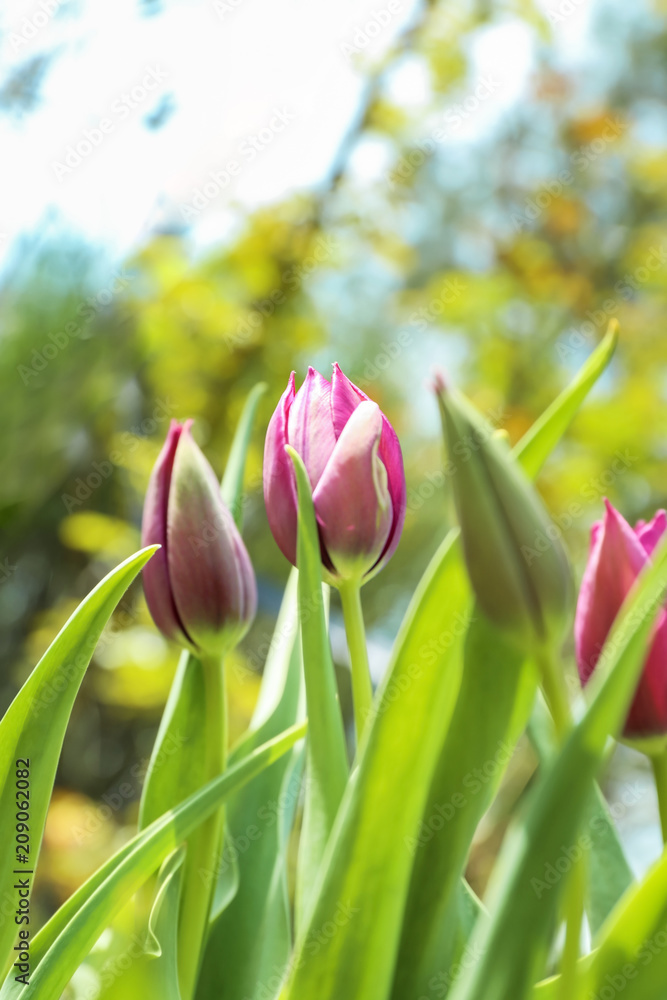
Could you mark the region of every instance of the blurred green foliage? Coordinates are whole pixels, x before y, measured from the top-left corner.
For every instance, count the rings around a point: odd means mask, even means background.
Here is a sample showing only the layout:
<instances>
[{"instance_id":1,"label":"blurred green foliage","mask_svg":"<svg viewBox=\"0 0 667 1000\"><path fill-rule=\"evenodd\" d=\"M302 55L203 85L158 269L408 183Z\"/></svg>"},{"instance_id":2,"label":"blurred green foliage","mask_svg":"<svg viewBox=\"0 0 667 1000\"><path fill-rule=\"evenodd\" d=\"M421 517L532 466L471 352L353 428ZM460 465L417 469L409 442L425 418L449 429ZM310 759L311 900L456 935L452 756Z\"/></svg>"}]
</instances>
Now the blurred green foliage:
<instances>
[{"instance_id":1,"label":"blurred green foliage","mask_svg":"<svg viewBox=\"0 0 667 1000\"><path fill-rule=\"evenodd\" d=\"M239 735L250 713L287 566L268 532L261 493L262 433L291 370L313 363L326 373L334 360L378 402L394 422L404 447L409 488L405 536L390 566L365 591L365 611L378 639L394 632L411 588L451 519L451 499L443 475L436 405L425 387L435 364L447 366L485 414L516 440L565 383L616 315L621 325L620 349L611 370L540 479L540 485L574 559L580 566L591 526L607 493L631 521L667 503L667 338L663 332L667 291L667 136L663 127L667 86L667 31L658 3L629 11L617 3L598 3L588 70L567 70L552 52L549 20L527 0L520 4L427 5L382 63L360 63L367 79L365 106L342 147L327 189L263 209L247 219L242 233L204 255L194 253L186 232L159 233L120 265L62 233L18 246L0 288L0 419L5 430L0 488L0 689L3 707L73 608L104 572L138 545L143 490L171 418L195 417L195 435L219 474L248 389L260 379L268 382L248 466L245 533L260 583L260 613L231 670L233 736ZM77 704L60 771L60 788L50 817L43 861L55 899L67 893L95 866L134 815L142 773L178 656L155 631L136 587L99 648ZM470 62L470 38L511 14L524 20L539 41L529 100L513 106L489 132L472 144L456 143L455 112L478 87ZM406 108L391 81L406 63L417 64L430 82L428 102ZM370 177L359 166L366 156L381 164Z\"/></svg>"}]
</instances>

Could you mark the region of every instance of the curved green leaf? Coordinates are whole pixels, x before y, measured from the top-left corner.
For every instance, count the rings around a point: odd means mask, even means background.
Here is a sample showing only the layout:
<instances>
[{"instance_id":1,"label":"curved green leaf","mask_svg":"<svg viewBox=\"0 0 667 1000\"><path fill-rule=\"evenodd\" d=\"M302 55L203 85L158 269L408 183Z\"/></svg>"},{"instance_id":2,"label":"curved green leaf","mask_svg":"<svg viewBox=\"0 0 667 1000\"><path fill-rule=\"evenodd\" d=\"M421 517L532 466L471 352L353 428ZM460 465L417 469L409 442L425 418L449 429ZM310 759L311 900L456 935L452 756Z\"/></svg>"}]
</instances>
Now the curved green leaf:
<instances>
[{"instance_id":1,"label":"curved green leaf","mask_svg":"<svg viewBox=\"0 0 667 1000\"><path fill-rule=\"evenodd\" d=\"M384 1000L390 993L394 955L397 949L413 861L410 846L418 831L432 775L455 702L461 675L460 643L468 622L470 594L457 543L458 533L454 531L443 543L423 577L408 610L395 645L389 670L376 696L360 750L358 767L348 786L319 877L315 905L306 928L300 936L285 996L292 1000L315 997L321 1000Z\"/></svg>"},{"instance_id":2,"label":"curved green leaf","mask_svg":"<svg viewBox=\"0 0 667 1000\"><path fill-rule=\"evenodd\" d=\"M474 946L480 957L475 966L465 971L452 990L451 1000L520 1000L529 995L538 976L542 974L564 879L546 881L547 865L558 870L568 848L575 850L582 816L590 796L591 785L603 759L607 738L621 729L641 671L655 616L663 605L667 576L667 541L654 553L654 563L641 575L626 602L607 641L589 687L592 700L557 757L538 782L526 808L510 832L497 863L496 872L489 895L490 918L479 918L473 937Z\"/></svg>"},{"instance_id":3,"label":"curved green leaf","mask_svg":"<svg viewBox=\"0 0 667 1000\"><path fill-rule=\"evenodd\" d=\"M111 858L82 885L36 936L32 945L33 962L37 962L27 986L18 985L12 976L7 979L0 994L1 1000L50 1000L59 997L75 971L114 916L168 856L203 822L218 809L226 797L270 766L305 736L306 724L294 727L255 751L139 833Z\"/></svg>"},{"instance_id":4,"label":"curved green leaf","mask_svg":"<svg viewBox=\"0 0 667 1000\"><path fill-rule=\"evenodd\" d=\"M573 380L532 426L514 449L515 456L527 474L532 477L536 476L544 463L561 439L590 391L608 366L615 351L618 339L618 325L616 320L611 320L606 335Z\"/></svg>"},{"instance_id":5,"label":"curved green leaf","mask_svg":"<svg viewBox=\"0 0 667 1000\"><path fill-rule=\"evenodd\" d=\"M236 429L232 445L228 457L221 485L222 497L231 512L238 527L242 527L244 505L242 496L243 482L248 451L254 422L259 402L267 388L267 383L257 383L249 393Z\"/></svg>"},{"instance_id":6,"label":"curved green leaf","mask_svg":"<svg viewBox=\"0 0 667 1000\"><path fill-rule=\"evenodd\" d=\"M239 888L233 900L212 925L197 989L198 1000L206 1000L214 996L220 1000L268 1000L277 993L282 972L289 962L292 943L289 894L287 881L289 837L301 791L304 752L296 747L278 763L228 799L227 808L228 834L222 860L225 867L237 863L239 871ZM296 722L303 715L304 705L300 649L296 639L298 631L297 602L297 570L292 570L264 670L260 696L248 734L233 751L229 761L235 763L262 743Z\"/></svg>"},{"instance_id":7,"label":"curved green leaf","mask_svg":"<svg viewBox=\"0 0 667 1000\"><path fill-rule=\"evenodd\" d=\"M4 845L0 865L0 900L18 903L14 869L24 869L31 888L64 736L74 701L96 645L109 618L127 588L158 547L153 546L139 552L123 562L98 584L68 620L15 698L0 723L0 844ZM29 802L30 852L27 865L16 861L16 761L20 759L29 761L30 798ZM15 907L0 907L0 972L10 963L17 927L13 919Z\"/></svg>"},{"instance_id":8,"label":"curved green leaf","mask_svg":"<svg viewBox=\"0 0 667 1000\"><path fill-rule=\"evenodd\" d=\"M342 716L338 702L334 669L329 641L322 584L320 544L308 475L300 457L293 449L287 447L295 470L298 495L298 530L297 547L298 581L298 603L309 732L307 743L307 775L303 822L300 841L295 905L297 930L309 910L322 860L349 776Z\"/></svg>"}]
</instances>

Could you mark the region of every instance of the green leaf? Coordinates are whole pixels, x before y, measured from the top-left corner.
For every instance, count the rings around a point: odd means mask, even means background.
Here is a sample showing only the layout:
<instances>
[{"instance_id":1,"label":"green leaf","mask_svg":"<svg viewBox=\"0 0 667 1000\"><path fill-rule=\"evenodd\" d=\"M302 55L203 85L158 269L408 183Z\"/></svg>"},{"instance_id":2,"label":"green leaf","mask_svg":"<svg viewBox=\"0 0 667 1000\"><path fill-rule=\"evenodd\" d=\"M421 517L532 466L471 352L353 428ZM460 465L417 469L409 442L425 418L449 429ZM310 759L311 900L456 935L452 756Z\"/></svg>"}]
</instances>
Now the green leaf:
<instances>
[{"instance_id":1,"label":"green leaf","mask_svg":"<svg viewBox=\"0 0 667 1000\"><path fill-rule=\"evenodd\" d=\"M581 971L575 1000L586 1000L590 997L623 996L624 1000L664 1000L667 977L667 852L640 884L635 886L626 895L603 928L598 940L598 947Z\"/></svg>"},{"instance_id":2,"label":"green leaf","mask_svg":"<svg viewBox=\"0 0 667 1000\"><path fill-rule=\"evenodd\" d=\"M185 850L183 846L172 854L166 861L161 872L153 906L149 920L146 960L150 966L148 973L153 994L164 1000L181 1000L179 985L177 956L178 952L178 919Z\"/></svg>"},{"instance_id":3,"label":"green leaf","mask_svg":"<svg viewBox=\"0 0 667 1000\"><path fill-rule=\"evenodd\" d=\"M197 992L199 1000L215 997L221 1000L267 1000L278 993L280 979L291 953L290 903L287 880L287 857L290 833L301 789L303 752L296 747L278 763L228 799L227 810L229 832L223 856L223 866L232 865L236 858L240 876L239 889L234 899L211 927ZM297 572L293 569L288 583L264 671L259 701L248 734L232 753L230 760L235 763L261 744L297 721L303 714L302 668L299 644L295 642L298 632L297 603Z\"/></svg>"},{"instance_id":4,"label":"green leaf","mask_svg":"<svg viewBox=\"0 0 667 1000\"><path fill-rule=\"evenodd\" d=\"M469 795L463 783L474 781L474 774L497 760L499 743L513 748L526 722L536 684L534 673L524 655L507 642L500 632L475 612L466 649L466 667L454 717L446 737L421 823L427 832L445 803L451 806L454 796L464 796L466 805L455 809L453 817L419 850L412 879L393 995L398 1000L406 989L427 992L428 983L446 975L455 960L448 943L453 941L452 927L456 921L458 884L476 828L504 771L499 765L494 781L484 786L479 794ZM536 476L574 417L578 408L611 359L617 339L615 324L611 325L607 336L569 386L556 399L514 449L514 455L530 478ZM612 897L621 883L621 860L607 889ZM606 904L601 900L596 912Z\"/></svg>"},{"instance_id":5,"label":"green leaf","mask_svg":"<svg viewBox=\"0 0 667 1000\"><path fill-rule=\"evenodd\" d=\"M239 530L242 526L244 506L242 494L244 473L251 436L259 402L267 388L266 383L257 383L249 394L237 426L222 480L221 489L223 499L232 514Z\"/></svg>"},{"instance_id":6,"label":"green leaf","mask_svg":"<svg viewBox=\"0 0 667 1000\"><path fill-rule=\"evenodd\" d=\"M446 734L432 782L418 837L412 847L415 859L393 991L395 1000L413 993L416 997L429 992L429 983L448 971L457 959L452 928L459 905L457 895L475 830L492 800L529 717L537 686L537 672L526 656L476 609L465 641L463 675L456 708Z\"/></svg>"},{"instance_id":7,"label":"green leaf","mask_svg":"<svg viewBox=\"0 0 667 1000\"><path fill-rule=\"evenodd\" d=\"M529 477L535 477L566 431L590 391L607 367L614 353L618 338L618 323L613 319L609 325L606 335L570 384L545 411L516 446L513 453Z\"/></svg>"},{"instance_id":8,"label":"green leaf","mask_svg":"<svg viewBox=\"0 0 667 1000\"><path fill-rule=\"evenodd\" d=\"M342 716L338 702L334 670L329 642L322 587L320 544L308 475L301 459L294 449L287 447L295 469L298 494L298 532L297 545L298 583L298 602L309 731L307 743L307 779L297 876L296 921L298 929L310 908L317 877L347 782L348 768Z\"/></svg>"},{"instance_id":9,"label":"green leaf","mask_svg":"<svg viewBox=\"0 0 667 1000\"><path fill-rule=\"evenodd\" d=\"M596 781L586 809L582 831L586 836L587 864L589 881L587 904L587 912L591 933L595 936L614 907L633 882L633 875L626 858L604 796ZM557 746L553 725L544 701L540 698L536 703L528 729L530 738L543 767L556 756Z\"/></svg>"},{"instance_id":10,"label":"green leaf","mask_svg":"<svg viewBox=\"0 0 667 1000\"><path fill-rule=\"evenodd\" d=\"M32 879L40 849L46 817L64 737L74 701L96 645L109 618L127 588L157 548L152 546L130 557L103 579L80 605L58 634L21 689L0 722L0 844L4 845L0 866L0 899L17 901L14 868L25 868L32 888ZM30 865L16 863L16 761L29 760ZM17 928L13 919L0 918L0 972L9 966Z\"/></svg>"},{"instance_id":11,"label":"green leaf","mask_svg":"<svg viewBox=\"0 0 667 1000\"><path fill-rule=\"evenodd\" d=\"M547 768L508 837L499 857L489 897L490 918L480 917L473 935L473 944L481 957L474 967L466 970L454 986L450 1000L521 1000L529 994L537 977L542 973L565 879L545 881L546 866L562 867L564 848L576 848L580 825L590 794L590 787L602 761L608 736L620 731L642 669L655 615L663 605L667 576L667 541L654 553L654 563L646 569L629 595L606 643L588 690L592 700L551 766Z\"/></svg>"},{"instance_id":12,"label":"green leaf","mask_svg":"<svg viewBox=\"0 0 667 1000\"><path fill-rule=\"evenodd\" d=\"M438 550L415 593L397 638L388 672L376 696L361 749L358 767L348 786L319 878L315 905L308 924L297 943L292 976L285 995L292 1000L315 997L322 1000L384 1000L389 994L413 860L408 846L417 834L436 761L454 706L461 675L460 638L467 628L470 594L457 543L458 533L454 531Z\"/></svg>"},{"instance_id":13,"label":"green leaf","mask_svg":"<svg viewBox=\"0 0 667 1000\"><path fill-rule=\"evenodd\" d=\"M306 725L299 725L261 747L139 833L101 867L79 888L42 929L31 944L33 970L29 985L24 987L16 983L13 976L8 977L0 994L1 1000L52 1000L60 995L74 973L102 932L131 897L172 852L200 825L218 809L227 796L258 775L288 751L305 735Z\"/></svg>"}]
</instances>

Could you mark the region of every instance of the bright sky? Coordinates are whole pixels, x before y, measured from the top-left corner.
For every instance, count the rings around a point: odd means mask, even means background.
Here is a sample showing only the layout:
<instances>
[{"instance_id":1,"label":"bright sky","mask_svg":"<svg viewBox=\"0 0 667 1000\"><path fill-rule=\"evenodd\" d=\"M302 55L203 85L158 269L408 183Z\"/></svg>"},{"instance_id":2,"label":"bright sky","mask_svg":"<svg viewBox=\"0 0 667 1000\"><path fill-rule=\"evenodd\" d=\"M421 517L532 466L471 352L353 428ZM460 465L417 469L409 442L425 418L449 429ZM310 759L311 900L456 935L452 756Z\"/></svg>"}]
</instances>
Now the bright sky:
<instances>
[{"instance_id":1,"label":"bright sky","mask_svg":"<svg viewBox=\"0 0 667 1000\"><path fill-rule=\"evenodd\" d=\"M45 51L60 50L44 79L42 104L21 119L0 116L3 182L0 188L0 255L7 251L14 237L54 216L122 254L159 224L189 220L199 244L221 240L236 217L232 206L252 207L322 181L358 107L364 84L363 65L382 54L415 11L415 0L280 0L171 0L160 15L141 16L139 0L3 0L0 16L0 87L14 66ZM453 127L446 141L459 142L473 139L521 96L533 65L535 38L525 23L508 18L501 26L480 30L472 42L473 70L463 100L487 77L497 83L470 114ZM391 95L407 105L419 105L428 98L428 83L416 62L408 60L394 76ZM572 6L561 32L580 36L588 0L544 0L553 10L565 1ZM161 129L147 128L147 119L174 106Z\"/></svg>"}]
</instances>

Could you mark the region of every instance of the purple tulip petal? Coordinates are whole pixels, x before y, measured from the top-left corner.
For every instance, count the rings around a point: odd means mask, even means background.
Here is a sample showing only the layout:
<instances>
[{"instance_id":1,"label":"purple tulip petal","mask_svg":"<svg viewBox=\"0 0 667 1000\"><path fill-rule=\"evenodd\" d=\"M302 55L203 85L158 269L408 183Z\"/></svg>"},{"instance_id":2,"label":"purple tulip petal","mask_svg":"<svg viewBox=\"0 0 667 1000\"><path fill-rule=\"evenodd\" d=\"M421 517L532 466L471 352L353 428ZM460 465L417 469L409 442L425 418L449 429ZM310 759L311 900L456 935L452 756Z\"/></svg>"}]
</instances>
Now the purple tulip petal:
<instances>
[{"instance_id":1,"label":"purple tulip petal","mask_svg":"<svg viewBox=\"0 0 667 1000\"><path fill-rule=\"evenodd\" d=\"M639 522L635 528L636 535L647 554L651 555L667 529L667 513L663 510L659 510L651 522L647 523L643 522Z\"/></svg>"},{"instance_id":2,"label":"purple tulip petal","mask_svg":"<svg viewBox=\"0 0 667 1000\"><path fill-rule=\"evenodd\" d=\"M169 577L167 527L167 509L172 471L178 444L184 430L189 430L192 421L187 421L183 427L176 421L172 421L167 437L150 477L143 511L142 530L142 544L146 546L156 544L161 546L142 571L143 583L146 600L153 620L163 634L182 645L192 644L191 639L180 618L173 597Z\"/></svg>"},{"instance_id":3,"label":"purple tulip petal","mask_svg":"<svg viewBox=\"0 0 667 1000\"><path fill-rule=\"evenodd\" d=\"M578 668L583 684L588 680L598 660L603 646L623 603L637 576L647 562L648 557L633 531L622 516L606 499L606 513L603 522L595 526L592 535L592 545L578 600L575 624L575 639Z\"/></svg>"},{"instance_id":4,"label":"purple tulip petal","mask_svg":"<svg viewBox=\"0 0 667 1000\"><path fill-rule=\"evenodd\" d=\"M174 600L181 620L187 624L188 633L199 648L208 651L220 651L247 626L248 620L245 616L243 571L248 568L240 565L236 554L243 545L231 515L223 503L218 482L211 467L186 427L181 435L174 459L167 513L167 547L169 574Z\"/></svg>"},{"instance_id":5,"label":"purple tulip petal","mask_svg":"<svg viewBox=\"0 0 667 1000\"><path fill-rule=\"evenodd\" d=\"M382 413L382 432L379 450L379 454L387 470L389 492L392 503L393 519L387 542L374 570L376 571L388 562L398 545L404 524L406 509L406 482L401 447L393 427L387 417ZM332 416L336 436L339 437L347 422L361 402L370 398L344 374L337 362L333 364L333 371L331 396Z\"/></svg>"},{"instance_id":6,"label":"purple tulip petal","mask_svg":"<svg viewBox=\"0 0 667 1000\"><path fill-rule=\"evenodd\" d=\"M625 725L624 734L630 738L640 738L667 733L667 612L663 611L659 616L656 629L647 661Z\"/></svg>"},{"instance_id":7,"label":"purple tulip petal","mask_svg":"<svg viewBox=\"0 0 667 1000\"><path fill-rule=\"evenodd\" d=\"M343 430L313 495L322 541L336 571L343 577L361 577L374 566L385 546L392 525L392 507L385 466L378 455L382 430L382 413L374 402L364 401L354 411Z\"/></svg>"},{"instance_id":8,"label":"purple tulip petal","mask_svg":"<svg viewBox=\"0 0 667 1000\"><path fill-rule=\"evenodd\" d=\"M386 564L393 554L400 540L406 513L406 481L401 448L397 435L387 418L383 414L383 427L379 452L381 458L387 470L390 496L392 500L393 519L390 533L386 547L381 556L377 569Z\"/></svg>"},{"instance_id":9,"label":"purple tulip petal","mask_svg":"<svg viewBox=\"0 0 667 1000\"><path fill-rule=\"evenodd\" d=\"M295 372L291 373L288 384L269 423L265 444L263 474L263 484L266 510L270 528L274 538L283 554L292 564L296 565L297 506L297 497L293 466L285 450L285 446L288 442L287 432L290 409L295 399Z\"/></svg>"},{"instance_id":10,"label":"purple tulip petal","mask_svg":"<svg viewBox=\"0 0 667 1000\"><path fill-rule=\"evenodd\" d=\"M336 439L338 439L352 414L359 404L369 398L364 392L348 379L336 361L333 365L333 373L331 387L331 414Z\"/></svg>"},{"instance_id":11,"label":"purple tulip petal","mask_svg":"<svg viewBox=\"0 0 667 1000\"><path fill-rule=\"evenodd\" d=\"M309 366L307 377L296 395L289 411L288 422L287 442L292 445L301 457L308 472L312 488L315 488L332 453L336 442L330 407L331 384L319 373Z\"/></svg>"}]
</instances>

